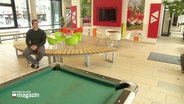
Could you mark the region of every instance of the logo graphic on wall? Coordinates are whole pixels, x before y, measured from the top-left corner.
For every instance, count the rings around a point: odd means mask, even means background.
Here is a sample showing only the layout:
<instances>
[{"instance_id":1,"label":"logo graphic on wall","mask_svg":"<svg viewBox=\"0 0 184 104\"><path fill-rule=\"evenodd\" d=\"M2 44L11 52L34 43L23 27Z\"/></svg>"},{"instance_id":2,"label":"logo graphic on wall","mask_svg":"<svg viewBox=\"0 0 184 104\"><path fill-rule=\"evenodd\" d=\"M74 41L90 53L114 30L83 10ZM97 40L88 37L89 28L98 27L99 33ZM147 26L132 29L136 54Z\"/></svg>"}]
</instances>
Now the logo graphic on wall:
<instances>
[{"instance_id":1,"label":"logo graphic on wall","mask_svg":"<svg viewBox=\"0 0 184 104\"><path fill-rule=\"evenodd\" d=\"M76 6L71 6L71 27L73 28L77 28L77 11L75 10L77 10Z\"/></svg>"},{"instance_id":2,"label":"logo graphic on wall","mask_svg":"<svg viewBox=\"0 0 184 104\"><path fill-rule=\"evenodd\" d=\"M76 24L76 12L73 12L72 15L72 23Z\"/></svg>"},{"instance_id":3,"label":"logo graphic on wall","mask_svg":"<svg viewBox=\"0 0 184 104\"><path fill-rule=\"evenodd\" d=\"M158 17L159 11L157 11L151 14L151 19L150 23L154 23L154 22L158 21Z\"/></svg>"}]
</instances>

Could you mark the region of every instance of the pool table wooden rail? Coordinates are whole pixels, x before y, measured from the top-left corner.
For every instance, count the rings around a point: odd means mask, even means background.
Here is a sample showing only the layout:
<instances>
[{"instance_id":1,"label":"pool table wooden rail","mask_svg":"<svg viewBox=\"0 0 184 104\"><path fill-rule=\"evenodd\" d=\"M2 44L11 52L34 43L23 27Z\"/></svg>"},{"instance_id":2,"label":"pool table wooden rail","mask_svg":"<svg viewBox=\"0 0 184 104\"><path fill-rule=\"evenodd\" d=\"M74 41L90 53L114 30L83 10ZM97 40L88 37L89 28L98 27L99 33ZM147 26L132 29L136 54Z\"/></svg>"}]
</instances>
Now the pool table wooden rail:
<instances>
[{"instance_id":1,"label":"pool table wooden rail","mask_svg":"<svg viewBox=\"0 0 184 104\"><path fill-rule=\"evenodd\" d=\"M85 56L85 65L88 66L90 65L90 56L93 55L100 55L105 54L105 60L109 62L113 63L115 58L115 53L117 50L117 48L111 47L95 47L93 48L74 49L46 49L45 52L45 56L48 56L48 61L50 65L52 63L51 58L53 55L53 61L56 62L55 59L55 58L59 58L60 62L63 62L63 57L74 56ZM19 56L18 51L23 52L26 47L26 46L25 42L21 41L16 41L15 40L14 45L16 51L16 55ZM112 58L110 59L108 58L109 54L111 54Z\"/></svg>"}]
</instances>

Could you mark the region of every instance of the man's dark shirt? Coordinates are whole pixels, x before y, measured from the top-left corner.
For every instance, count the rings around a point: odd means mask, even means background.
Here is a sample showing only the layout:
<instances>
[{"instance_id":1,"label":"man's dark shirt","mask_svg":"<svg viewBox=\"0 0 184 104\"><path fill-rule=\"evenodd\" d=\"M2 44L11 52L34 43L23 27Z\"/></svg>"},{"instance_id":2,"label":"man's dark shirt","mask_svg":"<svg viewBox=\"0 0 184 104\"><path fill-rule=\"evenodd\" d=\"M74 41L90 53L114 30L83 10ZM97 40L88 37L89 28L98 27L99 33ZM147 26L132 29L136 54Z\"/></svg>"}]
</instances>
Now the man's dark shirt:
<instances>
[{"instance_id":1,"label":"man's dark shirt","mask_svg":"<svg viewBox=\"0 0 184 104\"><path fill-rule=\"evenodd\" d=\"M39 29L35 31L34 29L31 29L27 32L26 37L26 43L28 47L31 47L31 45L36 45L38 47L43 46L46 42L46 34L43 30L38 28Z\"/></svg>"}]
</instances>

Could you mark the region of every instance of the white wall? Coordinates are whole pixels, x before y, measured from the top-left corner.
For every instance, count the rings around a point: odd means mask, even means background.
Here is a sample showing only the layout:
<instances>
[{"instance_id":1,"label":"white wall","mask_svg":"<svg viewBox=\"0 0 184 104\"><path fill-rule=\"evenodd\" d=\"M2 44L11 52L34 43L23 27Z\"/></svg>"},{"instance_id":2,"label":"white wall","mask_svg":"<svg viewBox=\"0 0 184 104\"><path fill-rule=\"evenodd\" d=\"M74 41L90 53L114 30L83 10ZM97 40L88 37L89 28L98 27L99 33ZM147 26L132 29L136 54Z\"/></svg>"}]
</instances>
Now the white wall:
<instances>
[{"instance_id":1,"label":"white wall","mask_svg":"<svg viewBox=\"0 0 184 104\"><path fill-rule=\"evenodd\" d=\"M157 39L151 38L147 38L148 26L149 18L150 8L150 4L153 3L161 3L162 0L145 0L145 4L144 15L143 27L142 42L151 43L156 43L157 41ZM127 12L127 8L129 0L123 0L122 5L122 23L125 24L126 24ZM80 25L80 0L72 0L72 5L76 5L77 7L77 20L78 18L77 22L78 28ZM121 31L121 27L114 27L100 26L96 26L92 25L92 28L97 28L97 31L99 31L103 33L105 33L105 30L111 28L109 29L113 29ZM159 37L160 35L161 31L160 33L162 27L161 26L162 22L162 18L160 19L159 30ZM125 31L126 35L127 34L131 31ZM91 0L92 3L92 7L93 7L93 2L92 1L94 0ZM93 13L93 9L94 8L92 8L92 12ZM92 24L93 23L93 19L92 19ZM93 14L92 15L92 17L93 18ZM161 12L162 14L162 11Z\"/></svg>"}]
</instances>

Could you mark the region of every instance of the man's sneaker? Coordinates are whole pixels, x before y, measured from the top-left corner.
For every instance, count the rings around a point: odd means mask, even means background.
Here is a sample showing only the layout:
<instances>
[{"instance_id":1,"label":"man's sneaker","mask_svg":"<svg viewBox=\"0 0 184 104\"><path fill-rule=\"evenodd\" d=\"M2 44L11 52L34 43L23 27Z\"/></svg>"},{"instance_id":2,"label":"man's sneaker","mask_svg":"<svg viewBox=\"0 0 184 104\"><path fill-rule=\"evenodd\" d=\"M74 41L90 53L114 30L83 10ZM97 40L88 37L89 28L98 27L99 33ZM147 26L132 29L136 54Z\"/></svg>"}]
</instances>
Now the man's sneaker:
<instances>
[{"instance_id":1,"label":"man's sneaker","mask_svg":"<svg viewBox=\"0 0 184 104\"><path fill-rule=\"evenodd\" d=\"M31 64L31 68L35 68L35 64Z\"/></svg>"},{"instance_id":2,"label":"man's sneaker","mask_svg":"<svg viewBox=\"0 0 184 104\"><path fill-rule=\"evenodd\" d=\"M39 65L37 64L31 64L31 68L33 68L38 69L39 67Z\"/></svg>"},{"instance_id":3,"label":"man's sneaker","mask_svg":"<svg viewBox=\"0 0 184 104\"><path fill-rule=\"evenodd\" d=\"M181 70L182 73L184 73L184 70Z\"/></svg>"},{"instance_id":4,"label":"man's sneaker","mask_svg":"<svg viewBox=\"0 0 184 104\"><path fill-rule=\"evenodd\" d=\"M39 65L38 64L34 64L34 68L37 69L39 68Z\"/></svg>"}]
</instances>

